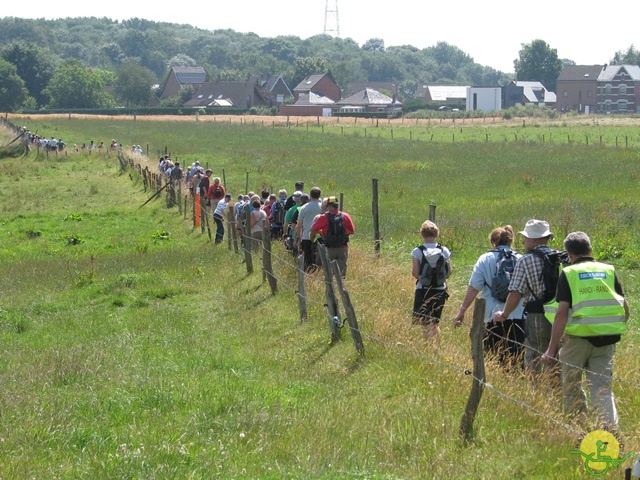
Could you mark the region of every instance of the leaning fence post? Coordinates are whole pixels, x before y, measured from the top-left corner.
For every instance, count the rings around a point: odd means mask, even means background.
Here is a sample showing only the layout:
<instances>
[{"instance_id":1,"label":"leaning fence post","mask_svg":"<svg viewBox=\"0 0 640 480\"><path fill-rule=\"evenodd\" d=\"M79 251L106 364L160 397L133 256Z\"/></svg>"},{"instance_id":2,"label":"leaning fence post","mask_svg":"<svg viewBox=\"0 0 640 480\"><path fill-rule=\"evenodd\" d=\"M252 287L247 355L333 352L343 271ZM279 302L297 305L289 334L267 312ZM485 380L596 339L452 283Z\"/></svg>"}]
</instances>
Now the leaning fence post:
<instances>
[{"instance_id":1,"label":"leaning fence post","mask_svg":"<svg viewBox=\"0 0 640 480\"><path fill-rule=\"evenodd\" d=\"M350 332L356 349L361 356L364 356L364 347L360 330L357 322L355 310L352 305L348 291L346 290L340 269L336 261L331 262L334 275L340 295L342 300L343 306L349 325Z\"/></svg>"},{"instance_id":2,"label":"leaning fence post","mask_svg":"<svg viewBox=\"0 0 640 480\"><path fill-rule=\"evenodd\" d=\"M471 347L471 352L474 365L473 370L473 379L472 388L460 424L460 433L466 442L470 439L472 434L474 420L482 395L486 378L484 362L483 343L484 316L486 301L484 298L476 298L474 305L473 323L470 331Z\"/></svg>"},{"instance_id":3,"label":"leaning fence post","mask_svg":"<svg viewBox=\"0 0 640 480\"><path fill-rule=\"evenodd\" d=\"M275 295L277 292L277 280L273 272L272 263L271 240L271 234L270 229L265 227L262 232L263 246L263 271L266 275L271 291L272 295Z\"/></svg>"},{"instance_id":4,"label":"leaning fence post","mask_svg":"<svg viewBox=\"0 0 640 480\"><path fill-rule=\"evenodd\" d=\"M300 321L304 323L307 319L306 297L304 279L305 279L304 266L304 256L300 255L298 259L298 290L296 293L298 297L300 314Z\"/></svg>"},{"instance_id":5,"label":"leaning fence post","mask_svg":"<svg viewBox=\"0 0 640 480\"><path fill-rule=\"evenodd\" d=\"M339 308L335 294L333 283L333 274L327 249L324 245L318 243L318 251L320 255L324 275L326 304L325 305L327 312L331 334L331 342L334 343L340 339L340 327Z\"/></svg>"}]
</instances>

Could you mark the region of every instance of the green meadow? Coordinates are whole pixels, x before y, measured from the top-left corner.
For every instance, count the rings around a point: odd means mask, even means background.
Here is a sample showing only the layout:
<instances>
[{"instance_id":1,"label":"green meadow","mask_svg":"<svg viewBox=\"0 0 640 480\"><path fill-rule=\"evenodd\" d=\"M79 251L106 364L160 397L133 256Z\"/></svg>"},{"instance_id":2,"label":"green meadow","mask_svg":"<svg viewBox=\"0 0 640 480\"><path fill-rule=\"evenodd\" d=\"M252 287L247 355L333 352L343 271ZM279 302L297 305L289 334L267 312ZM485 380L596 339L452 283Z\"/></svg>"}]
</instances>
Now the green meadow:
<instances>
[{"instance_id":1,"label":"green meadow","mask_svg":"<svg viewBox=\"0 0 640 480\"><path fill-rule=\"evenodd\" d=\"M619 439L626 452L640 453L640 361L635 353L640 336L636 307L639 297L639 136L632 126L611 126L594 120L571 126L492 125L489 138L483 125L409 126L317 126L312 123L284 126L203 121L14 117L13 123L67 142L67 153L0 159L0 337L3 346L0 369L0 478L218 478L259 479L589 478L580 456L570 453L593 425L571 423L562 416L559 390L549 387L534 389L518 370L506 370L487 358L487 381L470 444L462 441L457 429L471 388L469 341L470 313L463 328L451 326L476 258L489 248L487 237L493 227L510 223L518 231L530 217L550 221L557 249L568 232L582 229L591 236L596 257L617 266L632 310L628 333L617 347L614 388L620 415ZM292 187L297 179L330 195L344 194L344 207L356 222L347 281L367 353L360 358L345 330L339 343L331 346L321 277L306 276L308 320L299 321L296 262L279 243L272 248L279 291L273 296L261 273L259 256L254 256L254 274L248 274L242 257L224 244L216 245L177 207L167 208L163 195L142 206L152 195L134 169L122 172L114 152L73 152L72 145L115 139L126 148L139 143L149 155L133 159L155 172L158 156L166 152L186 166L197 160L223 178L230 194ZM452 250L454 270L439 345L425 345L419 328L411 325L412 288L409 251L419 243L418 228L427 217L433 204L443 243ZM381 254L375 257L372 205L372 179L378 179ZM621 478L635 456L607 472L607 478ZM7 131L0 146L13 138Z\"/></svg>"}]
</instances>

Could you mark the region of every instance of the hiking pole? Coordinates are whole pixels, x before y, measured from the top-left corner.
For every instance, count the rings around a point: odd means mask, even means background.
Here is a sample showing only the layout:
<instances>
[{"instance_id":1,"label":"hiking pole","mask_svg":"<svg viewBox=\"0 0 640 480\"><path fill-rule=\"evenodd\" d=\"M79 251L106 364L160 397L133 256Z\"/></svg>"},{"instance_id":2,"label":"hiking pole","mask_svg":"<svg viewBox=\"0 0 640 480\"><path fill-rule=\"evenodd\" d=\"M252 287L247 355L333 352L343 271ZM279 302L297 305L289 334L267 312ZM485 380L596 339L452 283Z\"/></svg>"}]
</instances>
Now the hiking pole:
<instances>
[{"instance_id":1,"label":"hiking pole","mask_svg":"<svg viewBox=\"0 0 640 480\"><path fill-rule=\"evenodd\" d=\"M141 208L151 201L152 200L157 196L166 188L170 185L170 182L168 182L161 188L145 202L138 208Z\"/></svg>"}]
</instances>

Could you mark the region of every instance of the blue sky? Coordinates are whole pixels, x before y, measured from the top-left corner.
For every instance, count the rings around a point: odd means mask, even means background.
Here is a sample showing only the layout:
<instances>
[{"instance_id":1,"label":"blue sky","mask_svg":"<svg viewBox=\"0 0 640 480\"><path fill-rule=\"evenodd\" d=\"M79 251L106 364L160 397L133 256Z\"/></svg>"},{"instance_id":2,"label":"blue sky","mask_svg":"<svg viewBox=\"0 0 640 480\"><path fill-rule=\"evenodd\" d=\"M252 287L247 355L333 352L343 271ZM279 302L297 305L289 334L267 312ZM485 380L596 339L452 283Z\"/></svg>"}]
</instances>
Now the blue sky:
<instances>
[{"instance_id":1,"label":"blue sky","mask_svg":"<svg viewBox=\"0 0 640 480\"><path fill-rule=\"evenodd\" d=\"M540 38L557 50L559 57L573 60L579 64L607 64L617 50L626 50L632 43L640 48L640 36L632 21L640 12L640 3L636 0L619 0L611 4L613 9L604 18L597 5L587 8L585 3L572 0L525 2L498 0L443 2L432 2L421 0L399 0L381 3L368 0L337 0L337 14L340 37L353 39L361 45L370 38L383 38L386 47L409 44L422 49L442 41L456 46L471 56L478 63L507 72L513 72L513 60L517 58L522 44ZM252 32L263 37L293 35L304 38L323 33L327 2L331 11L335 11L335 0L290 0L215 2L186 4L182 7L171 2L137 2L118 0L107 2L91 2L31 0L28 4L12 1L3 2L0 15L27 18L104 17L121 20L137 17L157 21L185 23L209 30L229 28L243 33ZM329 14L329 30L335 30L335 14Z\"/></svg>"}]
</instances>

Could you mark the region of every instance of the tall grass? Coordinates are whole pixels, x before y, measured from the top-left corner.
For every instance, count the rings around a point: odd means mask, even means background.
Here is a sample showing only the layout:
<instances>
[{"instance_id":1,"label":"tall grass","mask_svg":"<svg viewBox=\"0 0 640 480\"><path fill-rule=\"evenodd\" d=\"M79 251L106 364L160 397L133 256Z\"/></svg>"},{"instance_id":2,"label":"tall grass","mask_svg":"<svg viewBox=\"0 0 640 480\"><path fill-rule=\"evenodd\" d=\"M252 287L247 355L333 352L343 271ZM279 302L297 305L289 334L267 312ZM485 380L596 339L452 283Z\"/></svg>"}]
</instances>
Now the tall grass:
<instances>
[{"instance_id":1,"label":"tall grass","mask_svg":"<svg viewBox=\"0 0 640 480\"><path fill-rule=\"evenodd\" d=\"M273 247L280 292L273 297L259 274L247 275L240 258L221 245L214 246L181 215L158 200L139 208L150 195L135 176L120 174L114 156L93 154L2 161L0 229L0 338L4 347L0 364L0 477L144 478L584 478L580 462L570 454L585 427L562 419L558 391L532 388L518 371L506 372L489 359L487 387L476 419L474 443L465 446L459 439L458 426L470 387L467 327L455 331L449 322L462 298L473 260L488 247L485 237L493 226L509 222L517 228L530 216L549 218L558 236L580 227L592 235L596 247L619 265L632 309L639 290L633 265L636 257L635 152L618 149L590 149L574 146L443 145L328 136L291 131L233 126L65 120L37 127L70 142L116 138L122 143L166 145L187 163L196 158L225 173L231 192L243 191L246 172L250 171L250 188L287 187L300 178L330 193L343 192L358 231L352 246L347 284L365 340L366 358L358 357L346 331L341 342L331 347L320 278L307 277L309 320L300 324L297 308L297 271L279 244ZM435 203L444 242L454 249L454 271L440 345L428 346L410 320L412 292L408 256L431 201ZM621 436L627 451L640 451L637 422L640 405L637 356L638 324L634 317L616 356L615 387L621 418ZM370 183L379 177L384 246L381 259L373 256L371 245Z\"/></svg>"}]
</instances>

